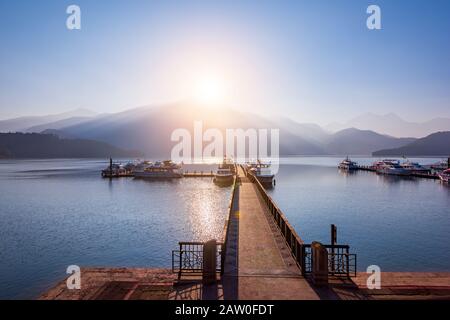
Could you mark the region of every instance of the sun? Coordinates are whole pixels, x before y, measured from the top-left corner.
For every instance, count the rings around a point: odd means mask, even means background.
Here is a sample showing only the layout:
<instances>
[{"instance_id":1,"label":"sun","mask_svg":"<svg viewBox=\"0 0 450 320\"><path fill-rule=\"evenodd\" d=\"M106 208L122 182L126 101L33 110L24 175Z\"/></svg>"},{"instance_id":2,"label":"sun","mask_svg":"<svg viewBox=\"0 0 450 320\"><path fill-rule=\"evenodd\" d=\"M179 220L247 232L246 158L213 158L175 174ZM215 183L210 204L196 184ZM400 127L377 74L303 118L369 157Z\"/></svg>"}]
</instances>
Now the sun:
<instances>
[{"instance_id":1,"label":"sun","mask_svg":"<svg viewBox=\"0 0 450 320\"><path fill-rule=\"evenodd\" d=\"M197 80L194 85L194 99L203 104L210 105L216 105L224 101L225 95L225 86L223 81L218 77L210 76L202 77Z\"/></svg>"}]
</instances>

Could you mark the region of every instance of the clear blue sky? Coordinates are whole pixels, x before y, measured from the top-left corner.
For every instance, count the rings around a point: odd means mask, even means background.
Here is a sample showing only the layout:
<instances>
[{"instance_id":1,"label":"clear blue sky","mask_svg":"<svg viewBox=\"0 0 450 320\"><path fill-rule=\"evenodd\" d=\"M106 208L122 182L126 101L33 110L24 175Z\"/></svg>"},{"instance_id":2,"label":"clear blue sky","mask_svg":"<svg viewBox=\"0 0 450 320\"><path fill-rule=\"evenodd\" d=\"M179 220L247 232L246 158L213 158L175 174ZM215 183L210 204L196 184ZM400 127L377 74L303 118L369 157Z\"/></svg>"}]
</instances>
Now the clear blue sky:
<instances>
[{"instance_id":1,"label":"clear blue sky","mask_svg":"<svg viewBox=\"0 0 450 320\"><path fill-rule=\"evenodd\" d=\"M253 112L280 113L301 121L314 121L322 124L334 121L342 121L365 112L384 113L394 112L410 121L450 115L450 0L397 1L363 0L331 1L180 1L118 1L70 0L10 1L2 0L0 4L0 119L14 116L56 113L81 107L100 112L114 112L143 105L181 99L186 96L191 78L207 70L224 78L228 89L227 103ZM82 9L82 28L79 32L66 30L66 6L77 3ZM369 31L366 27L366 9L369 4L378 4L382 11L382 31Z\"/></svg>"}]
</instances>

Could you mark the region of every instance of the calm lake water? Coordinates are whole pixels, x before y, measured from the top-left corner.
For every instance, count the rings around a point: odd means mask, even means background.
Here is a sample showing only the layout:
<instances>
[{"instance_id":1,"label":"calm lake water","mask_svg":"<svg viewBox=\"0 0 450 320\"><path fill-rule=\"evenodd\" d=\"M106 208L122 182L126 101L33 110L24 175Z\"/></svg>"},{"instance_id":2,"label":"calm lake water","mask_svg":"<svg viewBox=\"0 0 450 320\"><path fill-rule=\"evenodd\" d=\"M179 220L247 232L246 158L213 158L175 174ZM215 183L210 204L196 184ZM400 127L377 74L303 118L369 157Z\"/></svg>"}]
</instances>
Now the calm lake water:
<instances>
[{"instance_id":1,"label":"calm lake water","mask_svg":"<svg viewBox=\"0 0 450 320\"><path fill-rule=\"evenodd\" d=\"M0 298L33 298L65 277L66 268L70 265L91 266L166 267L171 267L171 250L177 249L178 241L204 241L221 236L228 211L231 188L221 188L212 183L211 178L190 178L156 182L126 178L109 181L100 177L100 170L108 165L103 161L81 160L34 160L30 161L0 161ZM217 166L201 166L197 169L213 169Z\"/></svg>"},{"instance_id":2,"label":"calm lake water","mask_svg":"<svg viewBox=\"0 0 450 320\"><path fill-rule=\"evenodd\" d=\"M68 265L95 266L171 267L171 250L176 249L178 241L203 240L220 237L228 209L230 189L216 187L209 178L154 182L126 178L111 181L99 178L99 170L106 166L105 160L43 160L9 161L2 160L0 166L0 298L33 298L62 278ZM329 243L330 223L338 225L338 242L350 244L353 251L358 254L358 268L363 271L368 265L377 264L385 271L450 271L450 187L433 180L386 177L367 172L344 174L337 170L336 166L341 158L285 158L276 179L277 186L270 192L303 239L308 242L317 240ZM372 163L372 158L355 159L361 163ZM423 163L432 163L440 159L419 159ZM211 170L216 166L201 166L196 169Z\"/></svg>"},{"instance_id":3,"label":"calm lake water","mask_svg":"<svg viewBox=\"0 0 450 320\"><path fill-rule=\"evenodd\" d=\"M330 224L336 224L338 229L338 243L351 245L351 251L358 254L358 271L365 271L369 265L379 265L382 271L450 271L450 187L435 180L378 175L372 172L341 172L335 167L342 158L285 158L276 179L276 187L269 192L303 240L309 243L315 240L330 244ZM374 158L354 158L358 163L368 165L374 162ZM410 159L425 164L431 164L442 159Z\"/></svg>"}]
</instances>

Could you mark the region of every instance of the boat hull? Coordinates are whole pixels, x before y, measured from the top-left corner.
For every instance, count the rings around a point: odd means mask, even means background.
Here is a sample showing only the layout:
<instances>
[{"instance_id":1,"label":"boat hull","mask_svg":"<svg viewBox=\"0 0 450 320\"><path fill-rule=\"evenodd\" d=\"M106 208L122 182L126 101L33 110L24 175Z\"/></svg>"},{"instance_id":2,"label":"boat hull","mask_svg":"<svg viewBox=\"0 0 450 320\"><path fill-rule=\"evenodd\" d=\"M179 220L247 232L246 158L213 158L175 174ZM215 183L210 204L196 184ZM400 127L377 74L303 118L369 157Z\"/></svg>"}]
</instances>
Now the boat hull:
<instances>
[{"instance_id":1,"label":"boat hull","mask_svg":"<svg viewBox=\"0 0 450 320\"><path fill-rule=\"evenodd\" d=\"M450 183L450 175L442 174L440 174L438 175L440 180L445 183Z\"/></svg>"},{"instance_id":2,"label":"boat hull","mask_svg":"<svg viewBox=\"0 0 450 320\"><path fill-rule=\"evenodd\" d=\"M256 177L261 184L265 187L269 187L269 188L273 187L273 182L274 176L259 176L257 175Z\"/></svg>"},{"instance_id":3,"label":"boat hull","mask_svg":"<svg viewBox=\"0 0 450 320\"><path fill-rule=\"evenodd\" d=\"M353 170L357 170L357 167L356 166L340 165L337 167L342 170L353 171Z\"/></svg>"},{"instance_id":4,"label":"boat hull","mask_svg":"<svg viewBox=\"0 0 450 320\"><path fill-rule=\"evenodd\" d=\"M387 175L404 176L408 176L412 173L407 170L401 169L390 169L382 168L377 170L378 173Z\"/></svg>"}]
</instances>

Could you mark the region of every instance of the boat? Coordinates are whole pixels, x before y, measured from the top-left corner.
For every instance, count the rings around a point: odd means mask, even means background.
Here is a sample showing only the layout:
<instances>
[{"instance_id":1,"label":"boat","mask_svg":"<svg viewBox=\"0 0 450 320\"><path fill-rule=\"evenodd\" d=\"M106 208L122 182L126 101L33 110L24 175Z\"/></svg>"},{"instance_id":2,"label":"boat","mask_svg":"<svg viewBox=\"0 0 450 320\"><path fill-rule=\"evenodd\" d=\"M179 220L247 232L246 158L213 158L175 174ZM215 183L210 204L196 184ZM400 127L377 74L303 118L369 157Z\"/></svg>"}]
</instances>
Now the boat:
<instances>
[{"instance_id":1,"label":"boat","mask_svg":"<svg viewBox=\"0 0 450 320\"><path fill-rule=\"evenodd\" d=\"M219 168L214 175L214 177L213 181L218 185L224 186L228 186L232 184L234 180L234 175L230 168L220 168L219 166Z\"/></svg>"},{"instance_id":2,"label":"boat","mask_svg":"<svg viewBox=\"0 0 450 320\"><path fill-rule=\"evenodd\" d=\"M450 169L450 156L449 158L445 160L441 160L440 162L430 165L430 168L437 171L442 170Z\"/></svg>"},{"instance_id":3,"label":"boat","mask_svg":"<svg viewBox=\"0 0 450 320\"><path fill-rule=\"evenodd\" d=\"M130 176L132 171L128 171L123 165L119 164L113 164L107 167L108 168L103 169L101 173L102 177L107 178L123 177Z\"/></svg>"},{"instance_id":4,"label":"boat","mask_svg":"<svg viewBox=\"0 0 450 320\"><path fill-rule=\"evenodd\" d=\"M447 169L439 173L438 174L438 175L441 181L446 183L450 183L450 169Z\"/></svg>"},{"instance_id":5,"label":"boat","mask_svg":"<svg viewBox=\"0 0 450 320\"><path fill-rule=\"evenodd\" d=\"M382 174L393 175L404 176L408 176L412 173L410 171L402 167L401 166L399 161L397 160L390 159L386 159L379 162L378 161L374 167L376 168L376 172Z\"/></svg>"},{"instance_id":6,"label":"boat","mask_svg":"<svg viewBox=\"0 0 450 320\"><path fill-rule=\"evenodd\" d=\"M259 160L258 160L256 165L252 166L249 170L249 173L255 176L262 185L266 187L271 187L273 186L274 176L275 176L271 171L271 164L263 163Z\"/></svg>"},{"instance_id":7,"label":"boat","mask_svg":"<svg viewBox=\"0 0 450 320\"><path fill-rule=\"evenodd\" d=\"M347 157L347 158L342 161L338 166L338 168L343 170L347 170L349 171L358 169L358 166L356 162L352 161Z\"/></svg>"},{"instance_id":8,"label":"boat","mask_svg":"<svg viewBox=\"0 0 450 320\"><path fill-rule=\"evenodd\" d=\"M218 169L214 175L214 180L213 178L214 183L215 183L222 186L227 186L232 184L234 180L234 176L236 173L236 167L235 163L229 158L225 157L224 156L223 161L219 166Z\"/></svg>"},{"instance_id":9,"label":"boat","mask_svg":"<svg viewBox=\"0 0 450 320\"><path fill-rule=\"evenodd\" d=\"M135 178L152 179L163 179L182 178L182 174L180 170L181 166L172 162L171 160L167 160L163 161L158 161L154 163L146 161L141 163L136 166L133 172Z\"/></svg>"},{"instance_id":10,"label":"boat","mask_svg":"<svg viewBox=\"0 0 450 320\"><path fill-rule=\"evenodd\" d=\"M431 173L431 170L423 166L416 162L412 162L408 160L400 164L400 168L401 167L409 171L410 173L415 174L427 174Z\"/></svg>"},{"instance_id":11,"label":"boat","mask_svg":"<svg viewBox=\"0 0 450 320\"><path fill-rule=\"evenodd\" d=\"M127 177L132 175L132 169L119 163L113 163L113 161L110 157L110 161L109 166L101 171L101 174L103 178L112 178L123 177Z\"/></svg>"},{"instance_id":12,"label":"boat","mask_svg":"<svg viewBox=\"0 0 450 320\"><path fill-rule=\"evenodd\" d=\"M223 162L219 165L219 169L229 169L233 175L236 174L236 166L234 162L231 158L227 158L226 155L223 159Z\"/></svg>"}]
</instances>

